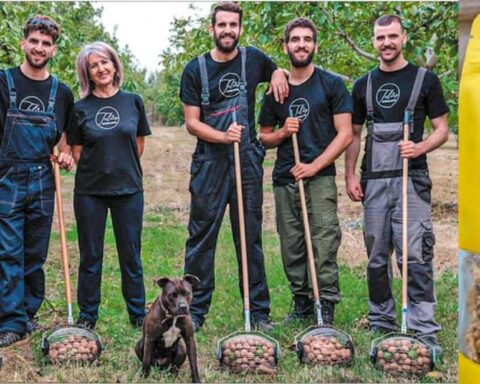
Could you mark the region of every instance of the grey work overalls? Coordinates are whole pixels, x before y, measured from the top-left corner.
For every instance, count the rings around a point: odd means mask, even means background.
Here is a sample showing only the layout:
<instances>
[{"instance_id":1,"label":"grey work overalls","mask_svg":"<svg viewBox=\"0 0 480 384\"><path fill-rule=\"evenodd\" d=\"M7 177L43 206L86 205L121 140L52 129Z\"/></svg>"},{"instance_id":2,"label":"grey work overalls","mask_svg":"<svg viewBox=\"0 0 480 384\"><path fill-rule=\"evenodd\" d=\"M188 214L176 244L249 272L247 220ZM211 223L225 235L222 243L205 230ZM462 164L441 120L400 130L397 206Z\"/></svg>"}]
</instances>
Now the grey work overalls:
<instances>
[{"instance_id":1,"label":"grey work overalls","mask_svg":"<svg viewBox=\"0 0 480 384\"><path fill-rule=\"evenodd\" d=\"M383 123L374 123L374 114L371 73L368 75L366 96L367 106L367 143L366 147L367 169L362 178L364 189L364 237L368 255L369 318L370 324L394 330L396 326L395 300L392 295L392 269L390 258L394 248L398 266L401 271L402 263L402 165L398 144L403 138L403 122ZM408 257L408 314L407 327L421 335L433 333L441 329L434 319L435 299L432 261L434 238L431 217L430 194L431 183L427 170L413 170L409 172L408 191L408 242L409 246ZM410 132L413 132L413 116L426 70L420 67L406 110L410 116ZM418 181L427 188L420 195L411 180Z\"/></svg>"},{"instance_id":2,"label":"grey work overalls","mask_svg":"<svg viewBox=\"0 0 480 384\"><path fill-rule=\"evenodd\" d=\"M45 287L43 265L47 256L54 205L54 184L50 161L50 155L58 137L54 111L58 80L53 76L47 112L21 110L17 108L16 92L10 71L6 70L6 75L9 92L9 105L0 148L0 331L15 331L23 335L29 317L34 317L44 299Z\"/></svg>"},{"instance_id":3,"label":"grey work overalls","mask_svg":"<svg viewBox=\"0 0 480 384\"><path fill-rule=\"evenodd\" d=\"M228 203L231 224L237 256L239 275L241 271L238 214L233 154L233 145L208 143L199 139L192 159L191 170L191 178L189 188L191 195L190 217L188 226L189 237L186 243L185 266L185 273L194 274L200 279L201 283L195 291L191 309L193 319L202 325L209 308L215 284L214 263L216 244L223 217ZM268 317L270 300L264 268L264 260L261 235L263 195L262 183L263 179L262 163L265 152L250 130L248 122L248 106L246 72L246 48L239 48L241 57L241 72L238 95L212 105L209 100L210 96L207 68L204 55L198 58L200 69L202 89L202 109L203 121L211 127L225 132L232 122L233 111L235 110L238 124L245 126L240 145L247 248L249 267L250 302L253 322ZM242 278L238 282L242 293Z\"/></svg>"}]
</instances>

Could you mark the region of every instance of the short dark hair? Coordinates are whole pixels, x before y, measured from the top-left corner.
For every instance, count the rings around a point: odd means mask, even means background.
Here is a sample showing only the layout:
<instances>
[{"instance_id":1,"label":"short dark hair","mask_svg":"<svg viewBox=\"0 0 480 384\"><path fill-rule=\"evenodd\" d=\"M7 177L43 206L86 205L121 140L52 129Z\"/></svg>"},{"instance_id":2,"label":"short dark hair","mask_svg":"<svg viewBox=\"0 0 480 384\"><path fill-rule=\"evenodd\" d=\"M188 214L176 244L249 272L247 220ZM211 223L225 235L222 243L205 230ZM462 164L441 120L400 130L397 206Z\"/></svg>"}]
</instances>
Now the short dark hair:
<instances>
[{"instance_id":1,"label":"short dark hair","mask_svg":"<svg viewBox=\"0 0 480 384\"><path fill-rule=\"evenodd\" d=\"M317 38L317 29L314 23L311 19L307 18L298 18L291 20L286 26L284 32L284 43L288 43L290 38L291 31L296 28L307 28L311 30L313 34L313 39L316 44Z\"/></svg>"},{"instance_id":2,"label":"short dark hair","mask_svg":"<svg viewBox=\"0 0 480 384\"><path fill-rule=\"evenodd\" d=\"M47 16L41 15L36 15L29 18L25 24L23 30L23 35L26 40L30 34L35 31L39 31L44 34L51 36L54 44L59 37L61 33L59 25L57 23Z\"/></svg>"},{"instance_id":3,"label":"short dark hair","mask_svg":"<svg viewBox=\"0 0 480 384\"><path fill-rule=\"evenodd\" d=\"M389 14L391 15L384 15L376 19L375 24L375 25L382 26L387 26L395 22L399 23L401 27L402 33L404 30L404 28L401 17L397 15Z\"/></svg>"},{"instance_id":4,"label":"short dark hair","mask_svg":"<svg viewBox=\"0 0 480 384\"><path fill-rule=\"evenodd\" d=\"M233 2L229 2L225 1L226 2L220 2L215 5L212 11L211 16L211 20L212 26L215 26L216 20L216 15L218 11L223 11L235 13L239 14L239 24L242 25L242 8L237 3Z\"/></svg>"}]
</instances>

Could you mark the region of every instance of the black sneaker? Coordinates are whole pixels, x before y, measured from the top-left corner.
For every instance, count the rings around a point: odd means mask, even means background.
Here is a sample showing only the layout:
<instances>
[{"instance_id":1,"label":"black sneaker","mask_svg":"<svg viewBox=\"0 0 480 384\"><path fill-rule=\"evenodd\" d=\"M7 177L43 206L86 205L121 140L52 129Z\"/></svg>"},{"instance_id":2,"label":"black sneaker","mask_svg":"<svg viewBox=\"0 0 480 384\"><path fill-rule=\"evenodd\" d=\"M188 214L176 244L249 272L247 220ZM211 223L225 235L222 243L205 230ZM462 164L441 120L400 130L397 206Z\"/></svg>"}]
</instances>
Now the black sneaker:
<instances>
[{"instance_id":1,"label":"black sneaker","mask_svg":"<svg viewBox=\"0 0 480 384\"><path fill-rule=\"evenodd\" d=\"M332 325L334 320L334 315L335 305L334 303L330 301L325 299L321 299L320 302L321 307L322 319L324 325Z\"/></svg>"},{"instance_id":2,"label":"black sneaker","mask_svg":"<svg viewBox=\"0 0 480 384\"><path fill-rule=\"evenodd\" d=\"M443 349L439 343L436 334L427 334L429 335L419 336L418 339L426 344L431 348L434 354L434 364L438 364L442 361L443 357Z\"/></svg>"},{"instance_id":3,"label":"black sneaker","mask_svg":"<svg viewBox=\"0 0 480 384\"><path fill-rule=\"evenodd\" d=\"M41 329L40 325L38 323L35 318L29 318L29 319L26 325L26 331L29 335L30 334Z\"/></svg>"},{"instance_id":4,"label":"black sneaker","mask_svg":"<svg viewBox=\"0 0 480 384\"><path fill-rule=\"evenodd\" d=\"M83 317L79 317L76 322L76 324L88 329L93 330L95 329L96 323L95 321L91 321Z\"/></svg>"},{"instance_id":5,"label":"black sneaker","mask_svg":"<svg viewBox=\"0 0 480 384\"><path fill-rule=\"evenodd\" d=\"M139 318L138 318L130 320L130 322L133 328L141 328L143 324L144 318L145 317L141 317Z\"/></svg>"},{"instance_id":6,"label":"black sneaker","mask_svg":"<svg viewBox=\"0 0 480 384\"><path fill-rule=\"evenodd\" d=\"M272 332L274 328L274 324L272 323L270 319L266 318L262 319L260 319L253 322L253 327L257 330L265 333L269 333Z\"/></svg>"},{"instance_id":7,"label":"black sneaker","mask_svg":"<svg viewBox=\"0 0 480 384\"><path fill-rule=\"evenodd\" d=\"M200 329L202 326L202 325L198 320L192 319L192 323L193 331L196 332L200 331Z\"/></svg>"},{"instance_id":8,"label":"black sneaker","mask_svg":"<svg viewBox=\"0 0 480 384\"><path fill-rule=\"evenodd\" d=\"M13 331L5 331L0 333L0 348L7 347L23 339L25 335L23 335L17 332Z\"/></svg>"}]
</instances>

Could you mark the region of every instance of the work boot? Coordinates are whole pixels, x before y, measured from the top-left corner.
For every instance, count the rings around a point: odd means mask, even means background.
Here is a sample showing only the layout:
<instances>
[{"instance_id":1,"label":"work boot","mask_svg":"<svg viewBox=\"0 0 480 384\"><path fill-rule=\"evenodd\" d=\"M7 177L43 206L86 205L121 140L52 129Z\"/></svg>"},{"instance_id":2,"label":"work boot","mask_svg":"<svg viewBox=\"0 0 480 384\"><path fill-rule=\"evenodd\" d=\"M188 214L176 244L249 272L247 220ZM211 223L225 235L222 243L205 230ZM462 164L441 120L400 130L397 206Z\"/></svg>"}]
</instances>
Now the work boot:
<instances>
[{"instance_id":1,"label":"work boot","mask_svg":"<svg viewBox=\"0 0 480 384\"><path fill-rule=\"evenodd\" d=\"M273 331L274 327L274 326L270 319L266 318L261 318L263 319L255 320L254 319L253 326L256 330L266 333L269 333Z\"/></svg>"},{"instance_id":2,"label":"work boot","mask_svg":"<svg viewBox=\"0 0 480 384\"><path fill-rule=\"evenodd\" d=\"M26 325L26 331L29 335L30 334L41 329L40 325L38 323L35 318L32 317L31 319L30 317Z\"/></svg>"},{"instance_id":3,"label":"work boot","mask_svg":"<svg viewBox=\"0 0 480 384\"><path fill-rule=\"evenodd\" d=\"M287 325L293 322L300 321L314 321L314 315L313 302L309 296L303 295L294 295L292 302L293 302L294 306L293 311L291 310L289 314L283 319L282 324Z\"/></svg>"},{"instance_id":4,"label":"work boot","mask_svg":"<svg viewBox=\"0 0 480 384\"><path fill-rule=\"evenodd\" d=\"M333 325L334 317L335 304L334 303L330 301L325 299L321 299L320 302L321 305L322 319L324 325Z\"/></svg>"},{"instance_id":5,"label":"work boot","mask_svg":"<svg viewBox=\"0 0 480 384\"><path fill-rule=\"evenodd\" d=\"M442 361L443 357L443 349L439 343L437 337L435 333L431 333L433 334L422 335L424 336L419 336L418 339L426 344L431 348L434 353L434 364L438 364Z\"/></svg>"},{"instance_id":6,"label":"work boot","mask_svg":"<svg viewBox=\"0 0 480 384\"><path fill-rule=\"evenodd\" d=\"M79 317L76 322L76 324L88 329L93 330L95 329L96 323L97 322L93 321L87 319L83 317Z\"/></svg>"},{"instance_id":7,"label":"work boot","mask_svg":"<svg viewBox=\"0 0 480 384\"><path fill-rule=\"evenodd\" d=\"M0 348L7 347L23 339L24 335L14 331L5 331L0 333Z\"/></svg>"}]
</instances>

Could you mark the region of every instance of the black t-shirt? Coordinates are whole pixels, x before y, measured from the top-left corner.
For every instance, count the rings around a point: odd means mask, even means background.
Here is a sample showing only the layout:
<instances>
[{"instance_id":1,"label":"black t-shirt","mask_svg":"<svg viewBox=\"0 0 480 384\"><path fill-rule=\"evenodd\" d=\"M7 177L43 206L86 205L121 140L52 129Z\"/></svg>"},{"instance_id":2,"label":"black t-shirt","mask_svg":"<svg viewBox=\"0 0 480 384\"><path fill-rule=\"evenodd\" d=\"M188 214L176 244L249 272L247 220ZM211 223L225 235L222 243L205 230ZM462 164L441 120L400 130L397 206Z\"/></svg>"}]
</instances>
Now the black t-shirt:
<instances>
[{"instance_id":1,"label":"black t-shirt","mask_svg":"<svg viewBox=\"0 0 480 384\"><path fill-rule=\"evenodd\" d=\"M94 195L124 195L142 191L142 170L136 142L137 136L147 136L151 133L146 116L143 102L140 96L135 94L120 91L110 98L98 98L92 94L75 103L75 111L76 123L68 139L69 145L83 145L82 150L76 173L75 188L75 193Z\"/></svg>"},{"instance_id":2,"label":"black t-shirt","mask_svg":"<svg viewBox=\"0 0 480 384\"><path fill-rule=\"evenodd\" d=\"M214 104L231 97L237 96L239 92L238 83L241 77L241 56L239 50L237 56L231 60L226 62L217 62L213 60L210 53L206 53L206 63L209 82L210 96L209 103ZM255 114L254 110L255 104L255 92L258 84L264 82L269 82L273 72L278 68L270 58L257 48L253 47L247 47L246 73L248 100L248 119L251 138L255 137ZM197 57L188 63L182 75L180 93L180 98L184 104L201 107L201 80L198 59ZM203 112L201 115L201 121L203 121Z\"/></svg>"},{"instance_id":3,"label":"black t-shirt","mask_svg":"<svg viewBox=\"0 0 480 384\"><path fill-rule=\"evenodd\" d=\"M405 110L409 101L418 69L415 65L409 64L398 71L388 72L383 71L378 68L372 72L372 92L375 123L402 122ZM423 140L424 124L427 115L431 120L448 112L448 107L445 101L439 78L432 72L427 70L414 112L413 129L411 136L412 142L419 142ZM354 107L353 124L361 125L365 122L367 113L366 100L367 74L355 82L352 92ZM410 161L411 169L427 169L426 154ZM364 156L362 162L362 173L366 172L366 157Z\"/></svg>"},{"instance_id":4,"label":"black t-shirt","mask_svg":"<svg viewBox=\"0 0 480 384\"><path fill-rule=\"evenodd\" d=\"M344 113L351 113L353 109L351 98L341 78L316 67L311 77L305 82L299 85L290 85L289 97L283 105L276 102L272 95L265 95L259 119L260 126L282 127L287 117L299 117L302 121L298 135L300 158L303 163L311 163L324 151L333 140L337 134L334 124L333 115ZM295 163L291 138L281 142L277 149L277 158L273 173L273 185L284 185L295 181L290 172ZM336 175L334 162L319 172L314 176Z\"/></svg>"},{"instance_id":5,"label":"black t-shirt","mask_svg":"<svg viewBox=\"0 0 480 384\"><path fill-rule=\"evenodd\" d=\"M17 95L17 107L21 110L43 112L47 112L48 106L48 101L50 94L52 82L52 75L45 80L40 81L31 79L25 76L21 71L19 67L16 67L11 70L14 85ZM54 109L58 135L57 140L60 138L61 133L70 131L73 120L73 113L74 99L71 90L63 83L59 81L58 86ZM0 70L0 136L3 136L4 128L6 120L7 111L9 107L9 97L8 86L5 72Z\"/></svg>"}]
</instances>

